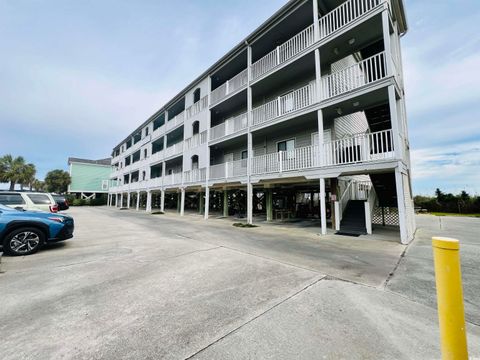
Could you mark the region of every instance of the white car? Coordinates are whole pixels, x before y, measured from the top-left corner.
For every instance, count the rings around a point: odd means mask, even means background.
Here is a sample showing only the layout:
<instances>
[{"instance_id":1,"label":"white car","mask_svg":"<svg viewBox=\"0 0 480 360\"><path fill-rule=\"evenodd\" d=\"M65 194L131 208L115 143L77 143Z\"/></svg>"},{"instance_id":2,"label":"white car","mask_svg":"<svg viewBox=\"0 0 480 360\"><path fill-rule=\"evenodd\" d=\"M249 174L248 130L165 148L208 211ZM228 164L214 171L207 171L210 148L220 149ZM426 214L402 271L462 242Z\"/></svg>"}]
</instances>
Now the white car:
<instances>
[{"instance_id":1,"label":"white car","mask_svg":"<svg viewBox=\"0 0 480 360\"><path fill-rule=\"evenodd\" d=\"M58 206L51 194L47 193L36 192L22 191L0 191L0 204L14 208L20 208L25 210L34 211L43 211L55 213L58 212Z\"/></svg>"}]
</instances>

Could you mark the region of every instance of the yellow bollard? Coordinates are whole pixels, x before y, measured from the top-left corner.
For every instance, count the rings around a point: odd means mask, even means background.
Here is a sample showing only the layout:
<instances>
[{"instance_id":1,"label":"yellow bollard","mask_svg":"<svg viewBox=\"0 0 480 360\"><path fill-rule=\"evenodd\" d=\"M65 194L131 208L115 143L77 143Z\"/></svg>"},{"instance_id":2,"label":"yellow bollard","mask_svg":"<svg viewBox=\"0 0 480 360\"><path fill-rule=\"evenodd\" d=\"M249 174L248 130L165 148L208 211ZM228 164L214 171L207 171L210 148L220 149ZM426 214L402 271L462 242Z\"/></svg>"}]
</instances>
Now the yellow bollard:
<instances>
[{"instance_id":1,"label":"yellow bollard","mask_svg":"<svg viewBox=\"0 0 480 360\"><path fill-rule=\"evenodd\" d=\"M456 359L454 360L468 359L464 311L459 249L460 249L459 241L455 239L440 237L432 237L432 243L434 259L437 299L438 313L440 329L442 358L445 360Z\"/></svg>"}]
</instances>

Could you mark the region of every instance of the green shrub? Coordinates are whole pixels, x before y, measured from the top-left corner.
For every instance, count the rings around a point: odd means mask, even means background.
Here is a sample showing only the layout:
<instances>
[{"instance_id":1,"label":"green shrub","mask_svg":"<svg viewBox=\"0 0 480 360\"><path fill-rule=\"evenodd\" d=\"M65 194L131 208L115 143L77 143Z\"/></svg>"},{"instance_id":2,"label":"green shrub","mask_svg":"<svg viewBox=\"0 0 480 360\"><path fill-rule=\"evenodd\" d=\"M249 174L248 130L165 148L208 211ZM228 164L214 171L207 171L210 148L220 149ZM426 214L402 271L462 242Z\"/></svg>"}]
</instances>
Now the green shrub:
<instances>
[{"instance_id":1,"label":"green shrub","mask_svg":"<svg viewBox=\"0 0 480 360\"><path fill-rule=\"evenodd\" d=\"M82 206L86 205L86 200L84 199L74 199L72 203L71 202L72 206Z\"/></svg>"}]
</instances>

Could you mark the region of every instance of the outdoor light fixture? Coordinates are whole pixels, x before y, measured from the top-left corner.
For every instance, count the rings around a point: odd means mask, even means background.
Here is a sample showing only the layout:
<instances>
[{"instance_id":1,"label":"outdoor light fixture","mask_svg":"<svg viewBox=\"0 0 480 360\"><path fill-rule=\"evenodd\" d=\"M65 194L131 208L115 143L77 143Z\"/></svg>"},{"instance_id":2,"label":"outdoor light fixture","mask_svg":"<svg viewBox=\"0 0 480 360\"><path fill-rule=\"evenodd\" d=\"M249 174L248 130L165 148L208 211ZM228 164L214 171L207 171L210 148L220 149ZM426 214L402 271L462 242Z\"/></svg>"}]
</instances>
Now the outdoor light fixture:
<instances>
[{"instance_id":1,"label":"outdoor light fixture","mask_svg":"<svg viewBox=\"0 0 480 360\"><path fill-rule=\"evenodd\" d=\"M355 107L359 106L360 103L357 101L353 103L354 108Z\"/></svg>"},{"instance_id":2,"label":"outdoor light fixture","mask_svg":"<svg viewBox=\"0 0 480 360\"><path fill-rule=\"evenodd\" d=\"M342 110L339 106L339 108L336 108L336 111L338 115L342 115Z\"/></svg>"},{"instance_id":3,"label":"outdoor light fixture","mask_svg":"<svg viewBox=\"0 0 480 360\"><path fill-rule=\"evenodd\" d=\"M352 39L349 39L348 43L349 45L353 45L355 43L356 39L354 38L350 38Z\"/></svg>"},{"instance_id":4,"label":"outdoor light fixture","mask_svg":"<svg viewBox=\"0 0 480 360\"><path fill-rule=\"evenodd\" d=\"M338 55L339 53L339 51L337 47L336 46L333 50L334 54Z\"/></svg>"}]
</instances>

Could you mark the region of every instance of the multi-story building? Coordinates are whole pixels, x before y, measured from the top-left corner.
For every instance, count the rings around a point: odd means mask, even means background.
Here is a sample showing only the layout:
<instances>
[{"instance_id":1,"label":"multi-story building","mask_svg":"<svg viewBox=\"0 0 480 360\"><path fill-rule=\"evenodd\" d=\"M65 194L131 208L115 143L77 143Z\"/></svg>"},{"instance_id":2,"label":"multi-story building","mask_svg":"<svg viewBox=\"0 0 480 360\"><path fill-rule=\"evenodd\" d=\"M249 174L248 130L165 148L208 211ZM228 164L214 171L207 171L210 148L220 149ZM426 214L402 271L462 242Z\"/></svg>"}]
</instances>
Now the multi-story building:
<instances>
[{"instance_id":1,"label":"multi-story building","mask_svg":"<svg viewBox=\"0 0 480 360\"><path fill-rule=\"evenodd\" d=\"M402 244L412 240L415 227L410 179L409 147L405 106L400 39L407 29L403 0L291 0L244 40L185 88L113 149L112 169L109 205L163 210L174 207L183 216L185 209L197 209L207 218L213 211L225 215L245 216L249 224L255 219L320 218L321 234L326 234L329 221L334 229L346 233L372 233L372 224L398 225Z\"/></svg>"},{"instance_id":2,"label":"multi-story building","mask_svg":"<svg viewBox=\"0 0 480 360\"><path fill-rule=\"evenodd\" d=\"M74 194L77 198L88 199L93 199L100 195L108 193L111 170L111 158L108 158L96 160L83 159L70 157L68 158L69 172L72 181L68 187L68 194Z\"/></svg>"}]
</instances>

